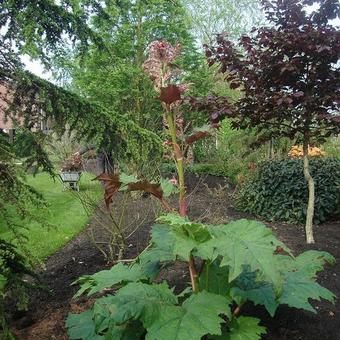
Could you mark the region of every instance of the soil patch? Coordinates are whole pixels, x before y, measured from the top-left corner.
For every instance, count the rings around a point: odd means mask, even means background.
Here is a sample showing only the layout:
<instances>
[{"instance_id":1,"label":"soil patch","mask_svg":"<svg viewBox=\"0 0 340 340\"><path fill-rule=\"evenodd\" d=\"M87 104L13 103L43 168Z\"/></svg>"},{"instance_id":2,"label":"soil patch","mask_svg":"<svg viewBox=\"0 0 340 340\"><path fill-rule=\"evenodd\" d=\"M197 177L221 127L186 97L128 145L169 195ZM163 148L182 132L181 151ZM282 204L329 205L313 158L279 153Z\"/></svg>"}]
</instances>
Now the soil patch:
<instances>
[{"instance_id":1,"label":"soil patch","mask_svg":"<svg viewBox=\"0 0 340 340\"><path fill-rule=\"evenodd\" d=\"M91 302L83 298L75 302L71 299L79 287L70 284L80 276L90 274L106 268L110 268L112 264L106 262L99 250L95 248L89 240L85 230L46 261L46 270L40 273L41 282L47 286L50 291L33 292L29 310L23 315L13 315L13 330L18 339L32 340L57 339L67 339L64 321L69 311L78 312L86 309ZM340 303L338 299L335 306L325 301L313 302L318 314L281 306L273 319L265 310L250 303L244 307L243 313L259 317L267 328L268 333L263 339L316 340L335 340L340 339ZM198 177L190 174L187 179L188 191L189 216L194 219L211 223L222 223L241 218L256 218L248 214L236 211L232 204L232 198L233 186L223 178L211 176ZM319 274L319 283L331 290L336 296L340 297L340 220L315 227L316 244L308 246L305 244L303 227L282 223L265 223L274 230L275 234L293 250L294 254L298 254L307 249L316 249L330 252L337 259L337 265ZM143 221L136 232L129 238L129 246L123 256L128 259L136 256L148 245L150 226L159 208L158 203L150 196L129 203L128 210L133 216L145 216L146 211L152 211ZM180 291L189 280L187 268L180 263L166 269L162 274L162 278L167 280L171 286L176 286L176 290ZM103 232L94 218L89 224L87 231L92 230L100 236Z\"/></svg>"}]
</instances>

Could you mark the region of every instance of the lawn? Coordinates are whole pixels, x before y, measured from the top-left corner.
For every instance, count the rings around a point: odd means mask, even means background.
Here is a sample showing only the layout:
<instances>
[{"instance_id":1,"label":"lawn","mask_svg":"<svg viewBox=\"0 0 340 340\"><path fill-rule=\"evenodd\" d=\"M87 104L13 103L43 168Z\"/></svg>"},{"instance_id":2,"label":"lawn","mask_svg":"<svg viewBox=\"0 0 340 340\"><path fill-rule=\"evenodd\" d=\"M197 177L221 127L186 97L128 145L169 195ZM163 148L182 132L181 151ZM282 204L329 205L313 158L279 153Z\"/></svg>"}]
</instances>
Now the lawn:
<instances>
[{"instance_id":1,"label":"lawn","mask_svg":"<svg viewBox=\"0 0 340 340\"><path fill-rule=\"evenodd\" d=\"M27 175L27 182L42 194L48 204L48 208L39 210L32 208L32 212L34 215L45 219L46 223L42 225L36 222L24 221L17 219L17 225L26 226L26 230L24 232L28 239L27 246L35 257L42 260L55 252L69 241L83 229L87 225L88 217L81 203L74 192L68 191L62 192L60 179L53 180L47 173L40 173L34 177L31 175ZM91 181L94 175L87 173L83 173L80 182L80 191L86 191L94 198L99 200L102 194L102 190L99 183ZM11 235L8 231L5 231L2 221L0 221L0 235L6 239L10 239ZM46 227L48 223L53 227Z\"/></svg>"}]
</instances>

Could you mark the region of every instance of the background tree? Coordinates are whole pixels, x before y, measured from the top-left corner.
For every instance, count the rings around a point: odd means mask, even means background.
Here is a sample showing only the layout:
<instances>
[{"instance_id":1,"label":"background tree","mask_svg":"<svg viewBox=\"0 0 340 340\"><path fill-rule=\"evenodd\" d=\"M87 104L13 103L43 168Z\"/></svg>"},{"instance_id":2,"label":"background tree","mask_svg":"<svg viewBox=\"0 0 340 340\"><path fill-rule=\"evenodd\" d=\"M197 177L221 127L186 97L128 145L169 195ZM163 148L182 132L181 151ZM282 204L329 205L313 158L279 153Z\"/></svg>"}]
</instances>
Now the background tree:
<instances>
[{"instance_id":1,"label":"background tree","mask_svg":"<svg viewBox=\"0 0 340 340\"><path fill-rule=\"evenodd\" d=\"M9 56L26 54L33 58L38 58L48 65L49 57L57 53L68 44L72 43L81 46L81 51L85 52L90 41L101 44L100 38L87 24L88 17L95 12L101 12L101 7L98 1L93 0L87 1L59 1L58 4L50 0L40 0L30 1L24 0L18 1L4 0L1 4L1 14L0 18L1 36L1 43L2 47L1 54L1 64L10 60Z\"/></svg>"},{"instance_id":2,"label":"background tree","mask_svg":"<svg viewBox=\"0 0 340 340\"><path fill-rule=\"evenodd\" d=\"M195 49L193 39L189 32L185 9L179 1L152 0L144 1L139 0L134 2L128 1L114 2L108 1L103 8L107 16L99 14L92 17L91 25L104 42L107 48L104 52L96 43L92 45L89 52L84 58L80 58L78 51L73 55L57 59L57 65L61 66L57 72L67 69L70 88L89 100L98 104L123 117L131 120L140 126L152 131L159 132L162 127L162 119L158 114L161 109L161 105L153 100L157 95L153 88L152 83L144 73L142 65L146 58L147 46L155 39L166 39L173 43L180 43L182 50L187 51L179 62L187 72L187 78L191 78L191 74L204 63L203 56L198 54ZM153 159L143 160L144 165L155 163L155 154L151 154ZM148 146L141 143L140 150ZM198 84L202 83L202 79L196 79ZM126 162L130 157L124 157Z\"/></svg>"},{"instance_id":3,"label":"background tree","mask_svg":"<svg viewBox=\"0 0 340 340\"><path fill-rule=\"evenodd\" d=\"M338 81L340 72L338 64L340 49L340 33L328 21L337 17L340 4L334 0L320 1L267 1L263 0L263 4L267 18L274 27L262 27L253 31L253 36L242 36L240 41L245 53L241 53L224 35L218 36L217 45L206 49L206 53L210 63L220 62L220 71L225 74L231 88L241 88L245 96L236 103L236 117L235 126L242 128L256 127L265 132L267 138L278 137L300 138L303 144L304 175L308 184L309 194L306 222L306 235L307 243L314 243L313 230L312 226L315 200L314 183L309 171L308 148L311 144L324 141L326 137L339 134L340 128L339 103L339 92ZM305 8L315 2L321 5L317 11L307 14Z\"/></svg>"},{"instance_id":4,"label":"background tree","mask_svg":"<svg viewBox=\"0 0 340 340\"><path fill-rule=\"evenodd\" d=\"M252 27L264 21L264 15L258 0L214 0L210 1L204 0L182 0L187 9L188 15L192 28L192 32L195 37L199 47L205 43L211 43L214 41L216 33L224 32L228 32L230 38L235 39L250 31Z\"/></svg>"},{"instance_id":5,"label":"background tree","mask_svg":"<svg viewBox=\"0 0 340 340\"><path fill-rule=\"evenodd\" d=\"M65 55L65 49L73 49L73 55L80 58L87 52L96 47L103 52L107 51L106 40L96 32L94 26L90 26L89 17L95 17L97 21L104 23L108 16L102 3L97 1L62 1L57 5L50 1L44 0L36 3L28 1L17 2L5 1L1 9L1 39L4 45L0 58L0 83L9 91L1 94L3 100L8 102L7 116L24 122L25 126L30 128L42 118L53 117L56 124L54 129L63 133L67 123L72 129L76 129L79 136L96 143L99 149L105 147L110 150L116 150L116 154L124 151L132 160L135 156L139 160L149 152L155 153L155 146L161 142L156 135L151 134L149 139L147 130L142 129L127 117L119 117L112 106L109 113L106 107L100 106L93 98L84 98L73 93L59 88L24 71L23 66L19 61L20 55L27 54L31 57L41 60L47 67L57 55ZM139 140L132 145L126 131L133 132ZM143 153L138 149L141 144L145 146Z\"/></svg>"}]
</instances>

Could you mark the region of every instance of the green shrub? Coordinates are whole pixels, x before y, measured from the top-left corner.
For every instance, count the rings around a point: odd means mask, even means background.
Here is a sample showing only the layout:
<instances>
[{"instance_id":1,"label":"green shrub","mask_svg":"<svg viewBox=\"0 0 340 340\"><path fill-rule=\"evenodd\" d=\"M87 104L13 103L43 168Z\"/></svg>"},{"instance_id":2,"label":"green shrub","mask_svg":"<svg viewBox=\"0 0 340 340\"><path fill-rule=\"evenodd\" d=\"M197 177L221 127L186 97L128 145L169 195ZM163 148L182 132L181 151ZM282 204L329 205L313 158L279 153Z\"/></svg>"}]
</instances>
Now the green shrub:
<instances>
[{"instance_id":1,"label":"green shrub","mask_svg":"<svg viewBox=\"0 0 340 340\"><path fill-rule=\"evenodd\" d=\"M195 164L188 166L187 165L186 171L198 175L204 175L204 174L222 177L228 177L229 173L228 174L228 169L224 163L218 163L214 164L206 163L197 163L199 164Z\"/></svg>"},{"instance_id":2,"label":"green shrub","mask_svg":"<svg viewBox=\"0 0 340 340\"><path fill-rule=\"evenodd\" d=\"M69 314L66 321L69 339L142 339L153 340L246 339L259 340L266 331L257 318L239 315L244 304L251 300L255 305L263 305L270 315L274 316L280 304L313 312L317 312L310 303L311 299L317 300L324 299L334 303L335 296L327 289L316 283L316 273L322 270L325 264L335 264L335 260L329 253L311 250L293 257L290 249L275 237L271 230L261 222L242 219L228 224L214 225L206 225L172 213L160 217L152 228L150 246L130 265L119 263L108 270L103 270L94 274L80 277L76 282L81 285L75 297L87 294L93 298L95 294L100 293L92 307L79 314ZM197 260L202 263L202 268L194 277L194 285L186 288L179 294L166 281L160 282L161 268L174 261L188 262ZM279 246L286 255L275 252Z\"/></svg>"},{"instance_id":3,"label":"green shrub","mask_svg":"<svg viewBox=\"0 0 340 340\"><path fill-rule=\"evenodd\" d=\"M196 173L201 173L227 177L236 185L237 178L240 174L245 175L248 173L248 167L249 163L253 163L265 159L268 146L264 145L256 148L252 146L258 139L258 134L253 130L246 131L234 129L229 119L224 119L221 123L221 125L216 134L215 138L209 139L204 139L197 142L193 147L195 162L194 169L188 169L188 171Z\"/></svg>"},{"instance_id":4,"label":"green shrub","mask_svg":"<svg viewBox=\"0 0 340 340\"><path fill-rule=\"evenodd\" d=\"M248 168L242 164L241 159L239 163L229 163L225 162L213 163L198 163L186 166L186 172L198 175L211 175L221 177L228 177L235 185L237 181L237 176L241 173L248 171ZM171 174L176 172L175 165L167 163L163 163L162 166L161 171L164 176Z\"/></svg>"},{"instance_id":5,"label":"green shrub","mask_svg":"<svg viewBox=\"0 0 340 340\"><path fill-rule=\"evenodd\" d=\"M235 200L236 206L241 210L251 212L261 216L269 220L282 220L292 222L304 222L306 215L308 192L308 188L303 173L303 161L299 159L293 160L284 160L268 162L263 163L259 168L240 185L237 191ZM315 182L315 207L314 222L319 223L325 221L335 214L340 202L340 160L335 158L323 158L321 159L312 159L310 162L311 173Z\"/></svg>"}]
</instances>

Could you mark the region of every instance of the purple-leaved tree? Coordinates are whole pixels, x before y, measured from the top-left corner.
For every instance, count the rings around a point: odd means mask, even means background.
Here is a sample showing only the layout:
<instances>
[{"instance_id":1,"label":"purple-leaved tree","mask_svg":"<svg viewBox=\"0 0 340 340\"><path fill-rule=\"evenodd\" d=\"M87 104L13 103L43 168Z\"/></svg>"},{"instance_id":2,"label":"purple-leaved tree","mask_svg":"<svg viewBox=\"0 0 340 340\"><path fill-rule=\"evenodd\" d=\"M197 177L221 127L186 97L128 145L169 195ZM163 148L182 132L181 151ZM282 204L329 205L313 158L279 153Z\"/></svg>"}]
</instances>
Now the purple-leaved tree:
<instances>
[{"instance_id":1,"label":"purple-leaved tree","mask_svg":"<svg viewBox=\"0 0 340 340\"><path fill-rule=\"evenodd\" d=\"M340 130L339 99L339 76L340 32L328 22L338 16L340 6L337 0L261 0L270 26L253 29L251 36L241 36L238 48L223 34L218 35L215 46L205 46L209 64L219 63L221 72L225 74L230 87L234 89L239 88L244 94L232 110L223 111L223 105L211 111L212 119L221 119L225 114L235 117L235 126L242 128L256 127L270 137L280 137L299 138L303 144L304 175L308 185L309 193L306 222L306 243L314 243L313 230L313 221L315 194L314 182L309 170L308 145L317 142L321 142L327 137L339 134ZM318 10L308 14L305 7L318 2ZM196 101L202 108L202 102Z\"/></svg>"}]
</instances>

